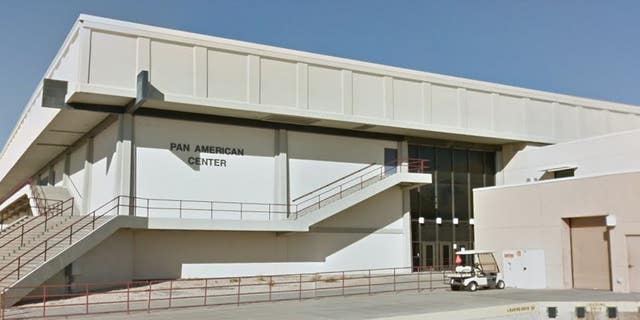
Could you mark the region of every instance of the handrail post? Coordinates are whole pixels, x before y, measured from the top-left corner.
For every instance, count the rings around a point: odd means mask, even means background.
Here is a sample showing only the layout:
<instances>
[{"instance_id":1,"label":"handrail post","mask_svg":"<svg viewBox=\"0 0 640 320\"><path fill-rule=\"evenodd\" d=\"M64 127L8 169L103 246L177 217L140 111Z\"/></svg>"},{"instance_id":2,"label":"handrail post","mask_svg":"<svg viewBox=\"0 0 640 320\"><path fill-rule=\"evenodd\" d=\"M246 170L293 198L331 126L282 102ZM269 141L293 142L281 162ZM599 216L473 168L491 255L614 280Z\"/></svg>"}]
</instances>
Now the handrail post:
<instances>
[{"instance_id":1,"label":"handrail post","mask_svg":"<svg viewBox=\"0 0 640 320\"><path fill-rule=\"evenodd\" d=\"M419 265L417 269L418 270L417 275L417 281L418 287L417 289L419 293L421 289L420 280L421 268Z\"/></svg>"},{"instance_id":2,"label":"handrail post","mask_svg":"<svg viewBox=\"0 0 640 320\"><path fill-rule=\"evenodd\" d=\"M396 289L396 268L394 268L393 271L393 290L395 293Z\"/></svg>"},{"instance_id":3,"label":"handrail post","mask_svg":"<svg viewBox=\"0 0 640 320\"><path fill-rule=\"evenodd\" d=\"M241 283L241 279L243 278L239 277L238 278L237 295L237 306L241 305L240 304L240 299Z\"/></svg>"},{"instance_id":4,"label":"handrail post","mask_svg":"<svg viewBox=\"0 0 640 320\"><path fill-rule=\"evenodd\" d=\"M210 201L210 210L211 220L215 219L214 218L213 213L213 208L214 206L213 201Z\"/></svg>"},{"instance_id":5,"label":"handrail post","mask_svg":"<svg viewBox=\"0 0 640 320\"><path fill-rule=\"evenodd\" d=\"M73 223L70 227L69 245L73 244L72 243L73 227Z\"/></svg>"},{"instance_id":6,"label":"handrail post","mask_svg":"<svg viewBox=\"0 0 640 320\"><path fill-rule=\"evenodd\" d=\"M168 307L170 310L172 303L172 297L173 293L172 295L173 287L173 280L170 280L169 297L169 302Z\"/></svg>"},{"instance_id":7,"label":"handrail post","mask_svg":"<svg viewBox=\"0 0 640 320\"><path fill-rule=\"evenodd\" d=\"M45 285L43 285L43 310L42 317L45 318L46 318L46 311L47 293L47 286Z\"/></svg>"},{"instance_id":8,"label":"handrail post","mask_svg":"<svg viewBox=\"0 0 640 320\"><path fill-rule=\"evenodd\" d=\"M268 206L268 220L271 221L271 203L269 203Z\"/></svg>"},{"instance_id":9,"label":"handrail post","mask_svg":"<svg viewBox=\"0 0 640 320\"><path fill-rule=\"evenodd\" d=\"M148 293L149 291L148 296L147 310L148 314L150 312L151 304L151 292L152 288L151 284L151 280L148 280L148 288L149 286Z\"/></svg>"},{"instance_id":10,"label":"handrail post","mask_svg":"<svg viewBox=\"0 0 640 320\"><path fill-rule=\"evenodd\" d=\"M92 225L92 229L95 229L96 213L95 209L93 212Z\"/></svg>"},{"instance_id":11,"label":"handrail post","mask_svg":"<svg viewBox=\"0 0 640 320\"><path fill-rule=\"evenodd\" d=\"M269 300L267 301L271 302L272 300L272 288L274 284L273 280L273 276L271 275L269 279Z\"/></svg>"},{"instance_id":12,"label":"handrail post","mask_svg":"<svg viewBox=\"0 0 640 320\"><path fill-rule=\"evenodd\" d=\"M368 272L369 276L368 277L368 283L369 295L371 295L371 269L369 269Z\"/></svg>"},{"instance_id":13,"label":"handrail post","mask_svg":"<svg viewBox=\"0 0 640 320\"><path fill-rule=\"evenodd\" d=\"M208 280L209 279L205 278L205 282L204 295L204 306L208 305L207 304L208 288Z\"/></svg>"},{"instance_id":14,"label":"handrail post","mask_svg":"<svg viewBox=\"0 0 640 320\"><path fill-rule=\"evenodd\" d=\"M299 277L299 301L303 300L302 299L302 275L300 272Z\"/></svg>"},{"instance_id":15,"label":"handrail post","mask_svg":"<svg viewBox=\"0 0 640 320\"><path fill-rule=\"evenodd\" d=\"M240 206L240 220L243 220L243 204L241 201Z\"/></svg>"},{"instance_id":16,"label":"handrail post","mask_svg":"<svg viewBox=\"0 0 640 320\"><path fill-rule=\"evenodd\" d=\"M179 200L179 217L182 218L182 200Z\"/></svg>"},{"instance_id":17,"label":"handrail post","mask_svg":"<svg viewBox=\"0 0 640 320\"><path fill-rule=\"evenodd\" d=\"M17 280L21 279L20 278L20 274L21 260L21 256L19 256L18 259L18 263L17 276Z\"/></svg>"},{"instance_id":18,"label":"handrail post","mask_svg":"<svg viewBox=\"0 0 640 320\"><path fill-rule=\"evenodd\" d=\"M89 298L88 283L85 283L85 298L86 296L85 303L86 307L85 314L89 314Z\"/></svg>"},{"instance_id":19,"label":"handrail post","mask_svg":"<svg viewBox=\"0 0 640 320\"><path fill-rule=\"evenodd\" d=\"M20 239L21 245L23 245L24 233L24 223L21 227L21 241Z\"/></svg>"},{"instance_id":20,"label":"handrail post","mask_svg":"<svg viewBox=\"0 0 640 320\"><path fill-rule=\"evenodd\" d=\"M149 201L150 201L147 197L146 202L146 206L147 216L149 219Z\"/></svg>"},{"instance_id":21,"label":"handrail post","mask_svg":"<svg viewBox=\"0 0 640 320\"><path fill-rule=\"evenodd\" d=\"M116 209L117 207L116 211L117 211L116 215L119 216L120 210L120 196L118 196L117 199L117 205Z\"/></svg>"},{"instance_id":22,"label":"handrail post","mask_svg":"<svg viewBox=\"0 0 640 320\"><path fill-rule=\"evenodd\" d=\"M342 271L342 296L346 295L345 294L345 273L346 272Z\"/></svg>"},{"instance_id":23,"label":"handrail post","mask_svg":"<svg viewBox=\"0 0 640 320\"><path fill-rule=\"evenodd\" d=\"M130 282L127 282L127 314L131 313L130 312Z\"/></svg>"},{"instance_id":24,"label":"handrail post","mask_svg":"<svg viewBox=\"0 0 640 320\"><path fill-rule=\"evenodd\" d=\"M48 242L48 240L49 239L45 240L44 258L44 261L48 260L47 259Z\"/></svg>"}]
</instances>

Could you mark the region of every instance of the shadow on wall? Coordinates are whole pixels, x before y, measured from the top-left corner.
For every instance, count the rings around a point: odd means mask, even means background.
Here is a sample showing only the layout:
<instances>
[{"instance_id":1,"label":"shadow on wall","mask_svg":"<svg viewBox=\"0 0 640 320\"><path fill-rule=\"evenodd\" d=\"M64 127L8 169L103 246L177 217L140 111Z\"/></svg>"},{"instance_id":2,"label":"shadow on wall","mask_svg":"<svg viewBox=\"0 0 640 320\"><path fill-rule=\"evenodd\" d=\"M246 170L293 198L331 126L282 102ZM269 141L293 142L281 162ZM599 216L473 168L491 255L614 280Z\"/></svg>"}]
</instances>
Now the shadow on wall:
<instances>
[{"instance_id":1,"label":"shadow on wall","mask_svg":"<svg viewBox=\"0 0 640 320\"><path fill-rule=\"evenodd\" d=\"M398 187L384 192L315 226L310 233L292 233L280 234L272 232L180 231L152 231L144 230L134 231L133 241L134 245L134 279L158 279L181 278L183 264L250 263L289 262L325 262L328 257L348 248L355 243L401 219L402 215L402 192ZM401 234L401 228L388 231ZM383 254L372 249L371 254Z\"/></svg>"}]
</instances>

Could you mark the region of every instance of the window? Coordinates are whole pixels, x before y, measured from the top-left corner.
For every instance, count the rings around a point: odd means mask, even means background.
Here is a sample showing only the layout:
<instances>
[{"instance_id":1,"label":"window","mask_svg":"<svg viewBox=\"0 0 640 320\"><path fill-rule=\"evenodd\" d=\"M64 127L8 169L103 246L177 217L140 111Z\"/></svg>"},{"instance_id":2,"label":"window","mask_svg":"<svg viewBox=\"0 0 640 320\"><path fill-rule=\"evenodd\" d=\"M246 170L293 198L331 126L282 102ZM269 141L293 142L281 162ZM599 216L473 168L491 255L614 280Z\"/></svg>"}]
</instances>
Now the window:
<instances>
[{"instance_id":1,"label":"window","mask_svg":"<svg viewBox=\"0 0 640 320\"><path fill-rule=\"evenodd\" d=\"M575 168L571 168L573 169L567 169L555 171L553 173L554 179L564 178L568 177L572 177L574 176Z\"/></svg>"}]
</instances>

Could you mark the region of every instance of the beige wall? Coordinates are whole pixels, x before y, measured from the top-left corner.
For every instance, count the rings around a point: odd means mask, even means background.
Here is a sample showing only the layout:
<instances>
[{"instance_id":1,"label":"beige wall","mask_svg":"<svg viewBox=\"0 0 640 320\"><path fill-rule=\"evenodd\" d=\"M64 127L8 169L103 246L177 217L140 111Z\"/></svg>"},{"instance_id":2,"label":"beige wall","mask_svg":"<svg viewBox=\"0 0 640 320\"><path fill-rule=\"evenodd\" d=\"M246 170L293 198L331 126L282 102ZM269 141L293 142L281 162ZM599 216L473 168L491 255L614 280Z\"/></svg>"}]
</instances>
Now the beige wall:
<instances>
[{"instance_id":1,"label":"beige wall","mask_svg":"<svg viewBox=\"0 0 640 320\"><path fill-rule=\"evenodd\" d=\"M474 206L476 222L476 248L495 249L500 260L502 250L515 249L543 249L545 253L548 288L570 288L572 284L569 227L563 218L612 215L616 216L618 225L610 230L610 246L612 281L613 290L622 292L629 291L628 266L625 235L640 234L640 216L637 211L640 206L640 172L606 175L602 176L545 181L515 186L502 186L474 190Z\"/></svg>"}]
</instances>

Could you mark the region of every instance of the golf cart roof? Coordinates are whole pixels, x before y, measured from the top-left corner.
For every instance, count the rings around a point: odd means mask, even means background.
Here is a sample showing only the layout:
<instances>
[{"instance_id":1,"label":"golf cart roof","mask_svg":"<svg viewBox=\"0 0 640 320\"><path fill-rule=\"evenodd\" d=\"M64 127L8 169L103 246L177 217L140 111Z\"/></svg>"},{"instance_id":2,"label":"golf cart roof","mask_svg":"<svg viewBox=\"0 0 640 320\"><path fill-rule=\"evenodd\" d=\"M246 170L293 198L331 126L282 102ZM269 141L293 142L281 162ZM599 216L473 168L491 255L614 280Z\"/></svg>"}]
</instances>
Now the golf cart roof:
<instances>
[{"instance_id":1,"label":"golf cart roof","mask_svg":"<svg viewBox=\"0 0 640 320\"><path fill-rule=\"evenodd\" d=\"M458 251L457 250L456 255L470 255L475 254L490 253L494 253L494 250L466 250L464 251Z\"/></svg>"}]
</instances>

